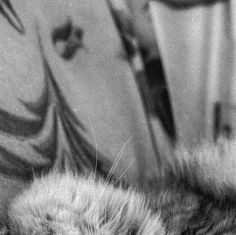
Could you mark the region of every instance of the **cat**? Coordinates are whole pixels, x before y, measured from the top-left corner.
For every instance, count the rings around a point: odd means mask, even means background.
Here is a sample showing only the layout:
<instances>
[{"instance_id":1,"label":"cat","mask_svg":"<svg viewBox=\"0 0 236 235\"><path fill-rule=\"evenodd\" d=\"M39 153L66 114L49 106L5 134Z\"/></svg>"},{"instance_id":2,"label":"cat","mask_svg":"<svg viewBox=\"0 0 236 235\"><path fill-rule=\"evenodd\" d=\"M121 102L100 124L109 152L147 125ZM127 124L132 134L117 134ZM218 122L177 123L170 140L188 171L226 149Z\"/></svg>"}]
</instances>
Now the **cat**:
<instances>
[{"instance_id":1,"label":"cat","mask_svg":"<svg viewBox=\"0 0 236 235\"><path fill-rule=\"evenodd\" d=\"M150 234L151 235L164 235L164 231L158 213L155 213L149 208L148 201L142 194L130 189L124 190L121 186L115 187L100 179L96 180L91 176L79 176L69 172L61 173L53 172L47 176L41 178L35 179L31 187L16 198L12 203L9 212L9 225L11 234L24 235L38 234L43 235L116 235L120 234L129 235L137 234L142 235Z\"/></svg>"},{"instance_id":2,"label":"cat","mask_svg":"<svg viewBox=\"0 0 236 235\"><path fill-rule=\"evenodd\" d=\"M34 180L31 186L13 200L8 212L10 234L27 235L35 234L50 235L70 235L74 234L91 235L201 235L229 235L236 234L236 141L220 140L216 143L204 143L199 146L189 149L182 146L176 147L172 158L167 158L163 168L163 172L159 186L148 196L130 187L128 189L108 183L104 180L95 178L91 176L81 176L68 172L63 173L53 172L48 175Z\"/></svg>"}]
</instances>

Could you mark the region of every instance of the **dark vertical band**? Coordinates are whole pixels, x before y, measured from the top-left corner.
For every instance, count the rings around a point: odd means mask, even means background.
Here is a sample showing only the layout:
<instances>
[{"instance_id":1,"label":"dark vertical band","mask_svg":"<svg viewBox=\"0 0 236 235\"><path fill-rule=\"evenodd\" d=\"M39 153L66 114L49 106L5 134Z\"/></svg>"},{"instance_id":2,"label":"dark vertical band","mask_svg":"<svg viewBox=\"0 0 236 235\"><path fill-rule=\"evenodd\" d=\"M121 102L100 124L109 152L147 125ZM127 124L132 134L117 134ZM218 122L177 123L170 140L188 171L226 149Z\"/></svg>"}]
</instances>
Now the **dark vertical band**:
<instances>
[{"instance_id":1,"label":"dark vertical band","mask_svg":"<svg viewBox=\"0 0 236 235\"><path fill-rule=\"evenodd\" d=\"M11 4L10 0L4 0L0 1L0 14L2 14L7 20L20 34L24 34L25 32L24 27L21 21Z\"/></svg>"}]
</instances>

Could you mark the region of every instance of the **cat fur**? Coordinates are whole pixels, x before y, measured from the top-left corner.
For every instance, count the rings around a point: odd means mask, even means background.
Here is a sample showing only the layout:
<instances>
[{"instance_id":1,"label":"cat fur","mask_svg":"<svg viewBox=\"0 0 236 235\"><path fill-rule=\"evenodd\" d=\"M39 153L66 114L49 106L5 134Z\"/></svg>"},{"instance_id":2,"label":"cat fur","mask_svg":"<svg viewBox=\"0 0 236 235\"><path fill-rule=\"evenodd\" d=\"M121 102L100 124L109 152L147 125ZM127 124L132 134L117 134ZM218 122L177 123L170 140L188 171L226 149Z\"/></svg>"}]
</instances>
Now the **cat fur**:
<instances>
[{"instance_id":1,"label":"cat fur","mask_svg":"<svg viewBox=\"0 0 236 235\"><path fill-rule=\"evenodd\" d=\"M148 206L148 202L145 197L131 189L124 190L120 187L114 187L103 180L94 180L93 176L87 177L77 176L68 172L63 174L54 172L47 176L35 180L29 189L27 190L14 200L9 211L9 217L11 234L26 235L36 234L45 235L114 235L131 235L135 234L140 235L164 235L164 231L161 223L159 219L159 214L154 214Z\"/></svg>"},{"instance_id":2,"label":"cat fur","mask_svg":"<svg viewBox=\"0 0 236 235\"><path fill-rule=\"evenodd\" d=\"M177 145L172 158L167 158L163 167L163 173L158 188L152 191L151 199L131 188L125 189L113 185L101 179L96 180L92 177L78 176L71 173L52 173L44 177L35 179L30 188L15 198L10 207L8 214L11 234L25 235L38 234L72 235L76 234L91 235L162 235L229 235L236 234L236 140L219 140L216 144L207 142L190 149Z\"/></svg>"}]
</instances>

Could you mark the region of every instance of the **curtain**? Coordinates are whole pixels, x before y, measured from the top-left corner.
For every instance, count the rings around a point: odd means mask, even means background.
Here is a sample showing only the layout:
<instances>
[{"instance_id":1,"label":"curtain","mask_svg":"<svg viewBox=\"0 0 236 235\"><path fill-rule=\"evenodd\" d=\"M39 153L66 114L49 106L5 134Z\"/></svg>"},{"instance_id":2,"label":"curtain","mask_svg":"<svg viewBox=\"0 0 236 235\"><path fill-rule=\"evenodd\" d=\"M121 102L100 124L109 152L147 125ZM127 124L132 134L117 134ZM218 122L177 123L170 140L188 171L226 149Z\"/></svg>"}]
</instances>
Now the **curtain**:
<instances>
[{"instance_id":1,"label":"curtain","mask_svg":"<svg viewBox=\"0 0 236 235\"><path fill-rule=\"evenodd\" d=\"M178 137L179 141L187 145L191 146L204 140L213 141L223 135L230 138L234 136L236 115L235 76L235 21L236 7L234 1L189 1L150 1L150 10L155 32L156 38L160 51L160 55L163 61L165 74L170 92L171 100Z\"/></svg>"},{"instance_id":2,"label":"curtain","mask_svg":"<svg viewBox=\"0 0 236 235\"><path fill-rule=\"evenodd\" d=\"M144 104L137 84L132 66L124 55L125 51L109 5L105 0L94 0L90 1L76 0L52 0L18 1L2 0L0 4L0 29L1 33L0 52L0 146L0 171L3 176L27 179L50 169L55 166L62 167L67 164L81 172L91 172L99 174L115 174L117 178L122 176L128 179L129 183L138 184L155 179L158 174L157 153L154 148Z\"/></svg>"}]
</instances>

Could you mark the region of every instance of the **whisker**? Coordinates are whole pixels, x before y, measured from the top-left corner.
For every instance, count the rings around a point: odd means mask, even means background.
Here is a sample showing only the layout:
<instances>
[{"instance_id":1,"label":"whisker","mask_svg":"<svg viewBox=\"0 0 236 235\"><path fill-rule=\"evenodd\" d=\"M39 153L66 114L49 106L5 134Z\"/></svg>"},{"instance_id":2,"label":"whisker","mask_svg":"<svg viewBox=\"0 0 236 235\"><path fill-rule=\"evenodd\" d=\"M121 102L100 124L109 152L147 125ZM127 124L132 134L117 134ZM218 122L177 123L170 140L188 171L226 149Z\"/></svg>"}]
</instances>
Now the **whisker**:
<instances>
[{"instance_id":1,"label":"whisker","mask_svg":"<svg viewBox=\"0 0 236 235\"><path fill-rule=\"evenodd\" d=\"M114 185L120 180L123 175L127 172L129 168L133 165L134 161L132 161L129 165L117 179L114 183Z\"/></svg>"},{"instance_id":2,"label":"whisker","mask_svg":"<svg viewBox=\"0 0 236 235\"><path fill-rule=\"evenodd\" d=\"M121 159L122 155L123 152L125 148L130 141L134 136L134 133L125 143L119 152L115 160L110 169L106 178L104 182L106 184L109 180L111 176L116 168L120 159ZM132 162L125 170L121 175L115 182L116 184L118 181L125 173L131 166L134 163ZM106 189L104 188L100 193L100 194L98 195L99 201L101 197L102 199L102 196Z\"/></svg>"},{"instance_id":3,"label":"whisker","mask_svg":"<svg viewBox=\"0 0 236 235\"><path fill-rule=\"evenodd\" d=\"M123 155L122 153L123 153L125 148L130 141L134 136L134 133L125 143L119 152L114 162L111 167L105 180L104 183L105 184L107 183L115 170L117 166L119 161ZM101 197L102 199L103 194L106 190L105 186L104 188L100 193L98 196L98 200L97 204L99 203L100 199ZM118 182L118 181L125 173L130 167L133 163L128 166L128 167L117 180L116 182Z\"/></svg>"},{"instance_id":4,"label":"whisker","mask_svg":"<svg viewBox=\"0 0 236 235\"><path fill-rule=\"evenodd\" d=\"M94 181L96 178L97 171L98 159L98 145L95 133L95 130L90 118L88 117L89 124L93 134L95 145L95 162L94 177Z\"/></svg>"},{"instance_id":5,"label":"whisker","mask_svg":"<svg viewBox=\"0 0 236 235\"><path fill-rule=\"evenodd\" d=\"M107 176L105 182L109 181L109 180L114 172L118 164L118 163L122 157L123 155L124 150L127 145L134 136L134 133L125 143L119 152L109 171Z\"/></svg>"}]
</instances>

